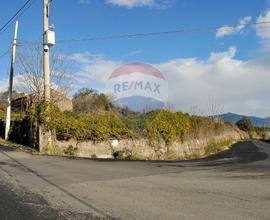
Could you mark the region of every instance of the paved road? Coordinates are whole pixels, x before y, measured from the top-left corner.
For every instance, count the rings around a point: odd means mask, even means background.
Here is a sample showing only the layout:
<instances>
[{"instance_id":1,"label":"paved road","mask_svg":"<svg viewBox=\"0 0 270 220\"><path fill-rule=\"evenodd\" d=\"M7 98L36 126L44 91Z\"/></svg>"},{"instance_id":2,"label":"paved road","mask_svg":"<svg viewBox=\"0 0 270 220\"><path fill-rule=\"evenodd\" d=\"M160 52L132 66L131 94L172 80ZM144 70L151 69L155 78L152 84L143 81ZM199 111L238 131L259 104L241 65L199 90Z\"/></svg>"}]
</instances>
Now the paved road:
<instances>
[{"instance_id":1,"label":"paved road","mask_svg":"<svg viewBox=\"0 0 270 220\"><path fill-rule=\"evenodd\" d=\"M0 219L108 219L162 219L220 219L270 219L270 144L255 141L238 143L226 152L201 160L186 162L135 162L113 161L99 161L53 157L35 156L6 147L0 147Z\"/></svg>"}]
</instances>

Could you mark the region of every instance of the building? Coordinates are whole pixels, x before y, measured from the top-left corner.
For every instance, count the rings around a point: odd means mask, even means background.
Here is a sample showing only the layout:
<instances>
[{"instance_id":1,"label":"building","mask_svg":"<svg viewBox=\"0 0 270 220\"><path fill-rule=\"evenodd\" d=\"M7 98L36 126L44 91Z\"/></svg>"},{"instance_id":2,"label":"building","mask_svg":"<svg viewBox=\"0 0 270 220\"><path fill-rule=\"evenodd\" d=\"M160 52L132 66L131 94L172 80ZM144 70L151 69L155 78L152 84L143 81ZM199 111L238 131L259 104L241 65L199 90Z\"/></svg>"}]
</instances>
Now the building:
<instances>
[{"instance_id":1,"label":"building","mask_svg":"<svg viewBox=\"0 0 270 220\"><path fill-rule=\"evenodd\" d=\"M13 99L11 104L13 113L14 112L23 112L30 108L33 104L35 99L35 95L31 94L33 95L27 95L23 96ZM73 109L72 100L67 97L56 91L52 91L52 100L58 107L61 111L72 111Z\"/></svg>"}]
</instances>

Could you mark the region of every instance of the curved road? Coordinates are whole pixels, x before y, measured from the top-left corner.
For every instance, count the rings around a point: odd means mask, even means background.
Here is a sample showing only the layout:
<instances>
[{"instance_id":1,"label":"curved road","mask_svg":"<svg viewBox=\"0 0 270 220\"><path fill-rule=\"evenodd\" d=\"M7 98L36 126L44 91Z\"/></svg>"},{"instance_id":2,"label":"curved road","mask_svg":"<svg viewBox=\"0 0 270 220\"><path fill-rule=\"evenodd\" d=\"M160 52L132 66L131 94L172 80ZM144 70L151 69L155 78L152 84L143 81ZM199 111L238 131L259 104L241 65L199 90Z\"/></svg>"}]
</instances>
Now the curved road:
<instances>
[{"instance_id":1,"label":"curved road","mask_svg":"<svg viewBox=\"0 0 270 220\"><path fill-rule=\"evenodd\" d=\"M255 141L251 142L243 142L236 144L229 150L201 160L172 162L135 162L90 160L40 156L36 156L4 146L0 146L0 219L113 219L207 219L270 219L270 144L264 142Z\"/></svg>"}]
</instances>

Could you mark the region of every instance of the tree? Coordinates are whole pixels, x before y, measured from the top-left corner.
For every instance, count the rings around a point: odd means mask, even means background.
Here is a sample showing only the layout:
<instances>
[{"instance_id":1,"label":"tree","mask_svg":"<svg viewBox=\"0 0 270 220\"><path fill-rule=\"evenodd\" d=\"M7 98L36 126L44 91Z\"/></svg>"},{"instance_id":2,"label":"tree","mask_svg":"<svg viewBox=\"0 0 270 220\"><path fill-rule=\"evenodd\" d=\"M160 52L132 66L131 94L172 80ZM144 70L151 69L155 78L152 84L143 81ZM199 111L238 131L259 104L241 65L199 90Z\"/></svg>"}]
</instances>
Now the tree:
<instances>
[{"instance_id":1,"label":"tree","mask_svg":"<svg viewBox=\"0 0 270 220\"><path fill-rule=\"evenodd\" d=\"M75 111L83 113L89 113L101 111L110 111L113 105L110 97L102 93L98 93L98 92L92 89L84 88L82 88L75 94L72 101L73 103L73 107L74 111Z\"/></svg>"},{"instance_id":2,"label":"tree","mask_svg":"<svg viewBox=\"0 0 270 220\"><path fill-rule=\"evenodd\" d=\"M222 115L224 111L223 110L223 106L218 103L216 99L212 98L213 99L209 99L207 106L207 113L210 118L218 122L221 122L222 120L221 114Z\"/></svg>"},{"instance_id":3,"label":"tree","mask_svg":"<svg viewBox=\"0 0 270 220\"><path fill-rule=\"evenodd\" d=\"M43 100L43 90L44 92L43 83L43 64L42 45L36 45L25 48L24 46L23 50L19 51L17 57L18 57L17 66L18 72L22 79L22 84L20 90L26 93L30 94L34 94L35 102L39 102ZM57 91L57 93L62 94L59 96L52 96L52 101L58 102L54 99L60 98L67 95L73 84L73 79L72 75L68 71L68 69L71 64L67 57L61 53L54 50L50 53L51 75L51 86L52 90Z\"/></svg>"},{"instance_id":4,"label":"tree","mask_svg":"<svg viewBox=\"0 0 270 220\"><path fill-rule=\"evenodd\" d=\"M254 127L250 119L251 118L245 117L244 117L236 123L237 127L242 130L249 133L249 134L254 131Z\"/></svg>"}]
</instances>

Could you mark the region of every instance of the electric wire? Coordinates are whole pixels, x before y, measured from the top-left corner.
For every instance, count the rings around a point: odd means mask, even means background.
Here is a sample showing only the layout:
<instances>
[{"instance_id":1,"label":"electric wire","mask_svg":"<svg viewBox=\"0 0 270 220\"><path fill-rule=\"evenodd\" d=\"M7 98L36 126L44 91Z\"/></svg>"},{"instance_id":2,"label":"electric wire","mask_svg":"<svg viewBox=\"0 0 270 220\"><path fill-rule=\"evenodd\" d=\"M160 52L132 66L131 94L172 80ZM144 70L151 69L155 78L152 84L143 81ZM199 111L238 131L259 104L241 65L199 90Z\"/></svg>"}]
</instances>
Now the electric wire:
<instances>
[{"instance_id":1,"label":"electric wire","mask_svg":"<svg viewBox=\"0 0 270 220\"><path fill-rule=\"evenodd\" d=\"M135 33L116 35L100 36L84 38L77 39L73 39L57 40L56 43L60 43L61 44L66 43L70 43L94 41L101 41L119 39L132 38L141 37L156 36L167 35L183 33L202 32L212 31L217 30L225 26L224 24L223 26L211 27L191 28L187 28L172 30L156 32ZM270 21L264 21L262 22L257 22L251 23L245 27L245 29L248 27L252 26L256 26L256 28L270 28L270 26L260 26L263 25L270 24ZM41 42L39 41L22 41L17 45L21 46L25 46L33 44L41 44ZM231 27L235 27L238 25L225 25Z\"/></svg>"}]
</instances>

